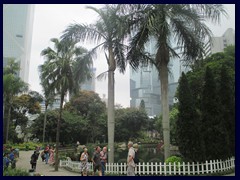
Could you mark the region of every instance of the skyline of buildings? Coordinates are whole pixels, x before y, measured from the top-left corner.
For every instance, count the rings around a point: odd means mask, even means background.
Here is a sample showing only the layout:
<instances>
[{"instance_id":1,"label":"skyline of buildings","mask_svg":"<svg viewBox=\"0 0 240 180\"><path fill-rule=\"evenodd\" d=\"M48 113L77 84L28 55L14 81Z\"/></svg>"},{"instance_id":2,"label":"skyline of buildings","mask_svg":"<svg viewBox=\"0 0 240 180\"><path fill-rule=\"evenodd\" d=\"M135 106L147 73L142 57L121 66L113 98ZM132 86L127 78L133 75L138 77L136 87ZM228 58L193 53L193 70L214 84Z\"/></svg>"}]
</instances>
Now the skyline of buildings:
<instances>
[{"instance_id":1,"label":"skyline of buildings","mask_svg":"<svg viewBox=\"0 0 240 180\"><path fill-rule=\"evenodd\" d=\"M18 74L21 79L28 84L29 75L30 59L32 39L33 26L34 16L34 5L30 4L3 4L3 67L7 65L8 60L12 58L17 62L18 62L20 66L20 70Z\"/></svg>"},{"instance_id":2,"label":"skyline of buildings","mask_svg":"<svg viewBox=\"0 0 240 180\"><path fill-rule=\"evenodd\" d=\"M158 72L154 66L148 65L143 67L135 72L130 68L130 107L138 108L142 99L145 103L145 108L148 116L153 116L160 115L161 111L161 100L160 81L158 77ZM185 65L184 60L174 59L170 59L169 66L169 77L168 94L169 106L171 106L176 102L175 95L178 85L178 81L183 71L185 73L190 70L190 67ZM221 52L229 45L235 45L235 32L232 28L228 28L225 32L221 37L212 37L210 41L205 45L206 57L214 53ZM146 43L146 51L150 53L154 57L156 50L155 46L156 42L152 37L149 42Z\"/></svg>"},{"instance_id":3,"label":"skyline of buildings","mask_svg":"<svg viewBox=\"0 0 240 180\"><path fill-rule=\"evenodd\" d=\"M10 58L15 58L20 64L21 69L19 75L24 82L28 82L30 58L32 29L34 18L34 5L20 4L15 5L13 4L3 4L3 60L4 58L3 65L6 65L7 60ZM130 107L134 106L139 108L141 98L145 98L146 100L145 104L148 109L149 113L154 114L158 113L160 101L160 83L158 79L158 72L149 66L146 66L138 72L142 75L138 77L134 77L139 79L137 80L132 79L130 75L130 96L131 98L130 103ZM229 44L235 44L235 32L231 27L220 37L213 37L212 42L206 45L206 49L208 49L208 55L213 53L220 52ZM181 60L170 60L169 66L172 70L172 74L170 74L169 79L169 104L173 103L174 94L174 90L182 71L187 72L189 69L184 66ZM82 89L91 90L96 91L95 86L97 81L92 79L84 85L82 85ZM154 49L154 43L148 43L148 51L152 53ZM132 71L130 69L130 73L134 76ZM140 84L141 83L143 87L141 89ZM135 89L133 87L135 83ZM144 79L148 78L148 80Z\"/></svg>"}]
</instances>

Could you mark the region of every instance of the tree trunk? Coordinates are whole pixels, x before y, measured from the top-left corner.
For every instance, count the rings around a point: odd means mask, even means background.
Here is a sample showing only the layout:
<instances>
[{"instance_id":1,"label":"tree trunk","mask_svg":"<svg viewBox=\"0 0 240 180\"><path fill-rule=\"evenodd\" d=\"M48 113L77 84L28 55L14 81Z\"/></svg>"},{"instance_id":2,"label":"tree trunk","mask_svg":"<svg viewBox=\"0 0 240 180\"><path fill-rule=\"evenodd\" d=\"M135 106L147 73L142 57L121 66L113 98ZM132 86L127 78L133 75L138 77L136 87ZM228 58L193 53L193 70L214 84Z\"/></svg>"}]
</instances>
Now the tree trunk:
<instances>
[{"instance_id":1,"label":"tree trunk","mask_svg":"<svg viewBox=\"0 0 240 180\"><path fill-rule=\"evenodd\" d=\"M163 65L162 67L161 65L161 70L159 71L161 84L161 96L162 114L162 124L163 128L164 144L164 155L165 161L170 155L170 137L169 112L168 92L168 69L167 65Z\"/></svg>"},{"instance_id":2,"label":"tree trunk","mask_svg":"<svg viewBox=\"0 0 240 180\"><path fill-rule=\"evenodd\" d=\"M59 146L60 132L60 124L62 116L62 112L63 104L64 96L65 95L61 94L61 101L60 105L59 118L57 123L57 127L56 142L56 148L55 153L56 151L55 167L55 171L58 171L59 159L59 153L58 155L59 150Z\"/></svg>"},{"instance_id":3,"label":"tree trunk","mask_svg":"<svg viewBox=\"0 0 240 180\"><path fill-rule=\"evenodd\" d=\"M166 37L163 36L161 40L161 44L157 51L156 58L157 66L159 74L161 85L161 95L160 99L162 108L162 125L163 129L164 145L164 159L166 160L170 155L170 131L169 114L169 110L168 91L168 64L170 59L169 52L167 44Z\"/></svg>"},{"instance_id":4,"label":"tree trunk","mask_svg":"<svg viewBox=\"0 0 240 180\"><path fill-rule=\"evenodd\" d=\"M108 152L108 162L110 163L114 163L114 131L115 127L114 114L114 71L109 71L108 74L108 102L107 106L108 112Z\"/></svg>"},{"instance_id":5,"label":"tree trunk","mask_svg":"<svg viewBox=\"0 0 240 180\"><path fill-rule=\"evenodd\" d=\"M45 132L46 126L47 112L47 106L49 105L45 104L45 109L44 120L43 133L43 144L45 141Z\"/></svg>"}]
</instances>

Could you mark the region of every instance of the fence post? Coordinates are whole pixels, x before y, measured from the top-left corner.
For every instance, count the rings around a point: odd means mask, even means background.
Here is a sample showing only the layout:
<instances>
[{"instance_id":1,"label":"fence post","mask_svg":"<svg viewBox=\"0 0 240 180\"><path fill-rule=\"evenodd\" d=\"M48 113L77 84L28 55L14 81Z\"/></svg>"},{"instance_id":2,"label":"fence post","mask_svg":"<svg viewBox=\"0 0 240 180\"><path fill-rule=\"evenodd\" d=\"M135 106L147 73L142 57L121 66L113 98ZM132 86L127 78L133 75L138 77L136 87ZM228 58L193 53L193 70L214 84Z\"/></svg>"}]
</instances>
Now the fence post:
<instances>
[{"instance_id":1,"label":"fence post","mask_svg":"<svg viewBox=\"0 0 240 180\"><path fill-rule=\"evenodd\" d=\"M157 176L158 172L158 166L156 161L155 163L155 173ZM161 169L161 168L160 167L160 169Z\"/></svg>"},{"instance_id":2,"label":"fence post","mask_svg":"<svg viewBox=\"0 0 240 180\"><path fill-rule=\"evenodd\" d=\"M206 160L206 172L208 175L209 171L208 160L207 162Z\"/></svg>"},{"instance_id":3,"label":"fence post","mask_svg":"<svg viewBox=\"0 0 240 180\"><path fill-rule=\"evenodd\" d=\"M151 175L155 174L154 173L153 166L153 162L151 162Z\"/></svg>"},{"instance_id":4,"label":"fence post","mask_svg":"<svg viewBox=\"0 0 240 180\"><path fill-rule=\"evenodd\" d=\"M168 174L171 175L172 171L171 172L172 163L170 161L168 164Z\"/></svg>"},{"instance_id":5,"label":"fence post","mask_svg":"<svg viewBox=\"0 0 240 180\"><path fill-rule=\"evenodd\" d=\"M219 172L220 170L219 160L217 158L216 163L216 171Z\"/></svg>"},{"instance_id":6,"label":"fence post","mask_svg":"<svg viewBox=\"0 0 240 180\"><path fill-rule=\"evenodd\" d=\"M210 172L213 173L212 162L212 160L210 160Z\"/></svg>"},{"instance_id":7,"label":"fence post","mask_svg":"<svg viewBox=\"0 0 240 180\"><path fill-rule=\"evenodd\" d=\"M160 161L160 176L162 173L162 163Z\"/></svg>"},{"instance_id":8,"label":"fence post","mask_svg":"<svg viewBox=\"0 0 240 180\"><path fill-rule=\"evenodd\" d=\"M166 163L164 163L164 174L166 177Z\"/></svg>"},{"instance_id":9,"label":"fence post","mask_svg":"<svg viewBox=\"0 0 240 180\"><path fill-rule=\"evenodd\" d=\"M199 162L197 162L197 172L198 176L200 173L199 169L200 167L199 166Z\"/></svg>"},{"instance_id":10,"label":"fence post","mask_svg":"<svg viewBox=\"0 0 240 180\"><path fill-rule=\"evenodd\" d=\"M143 174L145 174L145 163L143 161Z\"/></svg>"},{"instance_id":11,"label":"fence post","mask_svg":"<svg viewBox=\"0 0 240 180\"><path fill-rule=\"evenodd\" d=\"M176 162L174 162L173 166L174 164L174 175L176 175Z\"/></svg>"},{"instance_id":12,"label":"fence post","mask_svg":"<svg viewBox=\"0 0 240 180\"><path fill-rule=\"evenodd\" d=\"M223 171L223 167L222 160L220 160L220 171Z\"/></svg>"},{"instance_id":13,"label":"fence post","mask_svg":"<svg viewBox=\"0 0 240 180\"><path fill-rule=\"evenodd\" d=\"M181 175L181 165L179 161L178 164L178 174Z\"/></svg>"},{"instance_id":14,"label":"fence post","mask_svg":"<svg viewBox=\"0 0 240 180\"><path fill-rule=\"evenodd\" d=\"M189 161L187 166L188 168L188 175L192 174L190 172L190 164Z\"/></svg>"},{"instance_id":15,"label":"fence post","mask_svg":"<svg viewBox=\"0 0 240 180\"><path fill-rule=\"evenodd\" d=\"M183 162L183 175L185 175L185 162Z\"/></svg>"},{"instance_id":16,"label":"fence post","mask_svg":"<svg viewBox=\"0 0 240 180\"><path fill-rule=\"evenodd\" d=\"M195 164L196 163L192 162L192 172L194 176L195 174Z\"/></svg>"},{"instance_id":17,"label":"fence post","mask_svg":"<svg viewBox=\"0 0 240 180\"><path fill-rule=\"evenodd\" d=\"M147 162L146 166L147 164L147 174L149 174L149 162Z\"/></svg>"},{"instance_id":18,"label":"fence post","mask_svg":"<svg viewBox=\"0 0 240 180\"><path fill-rule=\"evenodd\" d=\"M217 161L213 160L213 172L216 172L216 162Z\"/></svg>"}]
</instances>

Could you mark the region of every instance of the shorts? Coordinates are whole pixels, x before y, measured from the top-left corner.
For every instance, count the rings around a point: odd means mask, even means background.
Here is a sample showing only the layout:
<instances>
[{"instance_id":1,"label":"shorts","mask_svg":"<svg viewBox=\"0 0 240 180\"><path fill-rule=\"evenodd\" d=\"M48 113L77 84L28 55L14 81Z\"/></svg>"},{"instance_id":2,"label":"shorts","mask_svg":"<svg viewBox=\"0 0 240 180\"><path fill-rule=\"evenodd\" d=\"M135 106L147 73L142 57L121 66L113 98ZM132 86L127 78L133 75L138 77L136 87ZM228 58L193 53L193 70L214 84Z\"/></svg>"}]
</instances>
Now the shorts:
<instances>
[{"instance_id":1,"label":"shorts","mask_svg":"<svg viewBox=\"0 0 240 180\"><path fill-rule=\"evenodd\" d=\"M96 170L101 171L102 167L101 164L96 164L95 166L94 164L94 168L93 171L96 172Z\"/></svg>"}]
</instances>

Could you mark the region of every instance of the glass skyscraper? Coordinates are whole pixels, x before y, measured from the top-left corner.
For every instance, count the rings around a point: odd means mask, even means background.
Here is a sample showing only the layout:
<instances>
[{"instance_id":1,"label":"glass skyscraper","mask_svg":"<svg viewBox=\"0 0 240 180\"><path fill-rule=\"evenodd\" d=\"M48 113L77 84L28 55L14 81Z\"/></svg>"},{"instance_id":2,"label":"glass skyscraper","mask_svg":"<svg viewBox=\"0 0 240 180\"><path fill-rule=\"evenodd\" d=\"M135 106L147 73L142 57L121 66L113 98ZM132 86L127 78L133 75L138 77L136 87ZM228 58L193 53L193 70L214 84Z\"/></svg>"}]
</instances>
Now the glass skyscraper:
<instances>
[{"instance_id":1,"label":"glass skyscraper","mask_svg":"<svg viewBox=\"0 0 240 180\"><path fill-rule=\"evenodd\" d=\"M19 76L23 81L28 82L29 70L30 61L30 57L32 38L33 23L34 13L34 5L26 4L3 4L3 66L7 65L7 61L11 58L15 59L15 61L19 62L20 68Z\"/></svg>"},{"instance_id":2,"label":"glass skyscraper","mask_svg":"<svg viewBox=\"0 0 240 180\"><path fill-rule=\"evenodd\" d=\"M160 115L161 113L161 97L160 82L157 69L153 66L149 65L146 65L136 71L130 68L130 107L139 107L140 105L141 100L144 100L147 113L150 116ZM169 63L169 69L170 69L172 73L169 73L169 105L173 105L173 99L176 91L177 85L176 81L178 81L179 77L180 68L179 61L175 60L175 61L171 60ZM156 40L152 37L148 43L146 43L145 50L154 56L155 56L156 50Z\"/></svg>"}]
</instances>

